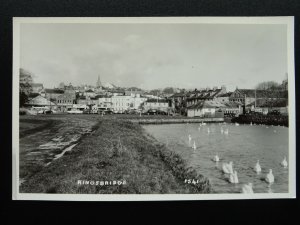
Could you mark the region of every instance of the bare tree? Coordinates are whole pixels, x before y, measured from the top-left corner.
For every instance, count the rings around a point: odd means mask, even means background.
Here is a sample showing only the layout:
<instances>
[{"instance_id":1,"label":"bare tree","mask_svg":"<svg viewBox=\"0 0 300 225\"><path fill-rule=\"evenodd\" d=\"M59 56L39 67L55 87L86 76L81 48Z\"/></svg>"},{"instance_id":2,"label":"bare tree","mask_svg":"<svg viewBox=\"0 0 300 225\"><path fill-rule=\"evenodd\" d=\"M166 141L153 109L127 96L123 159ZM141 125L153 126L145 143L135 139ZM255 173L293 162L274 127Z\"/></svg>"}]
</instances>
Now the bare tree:
<instances>
[{"instance_id":1,"label":"bare tree","mask_svg":"<svg viewBox=\"0 0 300 225\"><path fill-rule=\"evenodd\" d=\"M257 90L275 90L279 88L280 86L280 84L274 81L267 81L259 83L256 87Z\"/></svg>"}]
</instances>

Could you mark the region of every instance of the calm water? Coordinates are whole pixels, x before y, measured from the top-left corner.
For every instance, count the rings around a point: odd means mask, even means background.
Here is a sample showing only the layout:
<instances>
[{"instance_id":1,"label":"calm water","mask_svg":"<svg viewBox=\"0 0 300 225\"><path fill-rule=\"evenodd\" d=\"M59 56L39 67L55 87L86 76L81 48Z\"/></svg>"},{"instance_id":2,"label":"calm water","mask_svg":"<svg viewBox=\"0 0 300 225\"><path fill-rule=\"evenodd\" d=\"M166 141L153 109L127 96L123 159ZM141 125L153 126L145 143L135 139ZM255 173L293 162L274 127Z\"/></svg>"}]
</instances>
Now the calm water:
<instances>
[{"instance_id":1,"label":"calm water","mask_svg":"<svg viewBox=\"0 0 300 225\"><path fill-rule=\"evenodd\" d=\"M177 124L155 125L145 125L144 128L159 141L165 144L172 150L181 155L187 162L187 163L209 179L214 189L217 193L240 193L242 188L243 184L253 182L253 191L256 193L266 193L270 192L277 193L284 193L288 192L288 169L284 169L280 164L285 155L288 159L288 127L257 125L242 125L236 126L233 124L208 124L204 126L196 124ZM232 184L227 181L229 176L222 173L222 163L233 161L233 168L238 172L239 184ZM271 187L264 181L266 175L269 171L272 168L275 180ZM258 159L263 171L258 175L253 169ZM217 153L221 161L217 163L211 160ZM228 129L228 135L221 133L221 127L224 130ZM191 148L195 140L197 149ZM190 144L188 134L193 138Z\"/></svg>"}]
</instances>

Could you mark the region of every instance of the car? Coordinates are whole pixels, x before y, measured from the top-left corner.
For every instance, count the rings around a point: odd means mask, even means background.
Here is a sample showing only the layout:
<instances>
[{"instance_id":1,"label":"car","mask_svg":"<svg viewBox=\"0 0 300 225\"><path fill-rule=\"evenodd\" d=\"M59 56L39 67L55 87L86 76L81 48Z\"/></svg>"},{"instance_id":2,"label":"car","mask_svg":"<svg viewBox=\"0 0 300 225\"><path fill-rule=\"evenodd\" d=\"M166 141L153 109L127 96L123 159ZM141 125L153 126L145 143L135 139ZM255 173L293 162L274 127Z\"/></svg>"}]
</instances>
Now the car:
<instances>
[{"instance_id":1,"label":"car","mask_svg":"<svg viewBox=\"0 0 300 225\"><path fill-rule=\"evenodd\" d=\"M98 113L98 109L92 109L91 111L90 109L90 114L97 114Z\"/></svg>"},{"instance_id":2,"label":"car","mask_svg":"<svg viewBox=\"0 0 300 225\"><path fill-rule=\"evenodd\" d=\"M38 109L37 114L44 114L44 110L39 110Z\"/></svg>"},{"instance_id":3,"label":"car","mask_svg":"<svg viewBox=\"0 0 300 225\"><path fill-rule=\"evenodd\" d=\"M90 110L88 109L84 109L83 112L83 114L90 114Z\"/></svg>"},{"instance_id":4,"label":"car","mask_svg":"<svg viewBox=\"0 0 300 225\"><path fill-rule=\"evenodd\" d=\"M66 112L69 114L83 114L83 111L76 109L71 109Z\"/></svg>"},{"instance_id":5,"label":"car","mask_svg":"<svg viewBox=\"0 0 300 225\"><path fill-rule=\"evenodd\" d=\"M105 112L104 110L105 114L113 114L113 111L111 110L105 110Z\"/></svg>"},{"instance_id":6,"label":"car","mask_svg":"<svg viewBox=\"0 0 300 225\"><path fill-rule=\"evenodd\" d=\"M44 114L53 114L55 112L52 110L46 110L45 109Z\"/></svg>"},{"instance_id":7,"label":"car","mask_svg":"<svg viewBox=\"0 0 300 225\"><path fill-rule=\"evenodd\" d=\"M138 111L134 109L129 109L131 110L127 110L123 113L128 114L139 114L139 112Z\"/></svg>"}]
</instances>

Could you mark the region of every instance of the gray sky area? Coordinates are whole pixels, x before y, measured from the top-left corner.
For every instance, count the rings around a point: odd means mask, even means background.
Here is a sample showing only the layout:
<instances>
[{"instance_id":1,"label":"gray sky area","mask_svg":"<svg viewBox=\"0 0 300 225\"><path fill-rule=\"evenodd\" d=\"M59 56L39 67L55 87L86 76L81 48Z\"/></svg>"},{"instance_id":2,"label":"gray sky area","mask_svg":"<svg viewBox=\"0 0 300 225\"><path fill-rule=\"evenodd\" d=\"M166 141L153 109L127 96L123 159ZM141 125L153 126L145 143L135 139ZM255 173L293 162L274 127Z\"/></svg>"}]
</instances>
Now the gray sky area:
<instances>
[{"instance_id":1,"label":"gray sky area","mask_svg":"<svg viewBox=\"0 0 300 225\"><path fill-rule=\"evenodd\" d=\"M208 24L26 24L21 24L20 48L21 67L33 73L35 82L41 82L47 88L57 87L60 82L71 83L75 85L86 84L95 85L99 74L103 84L107 82L120 86L127 87L134 86L149 89L169 87L196 88L226 85L227 89L234 90L236 86L240 88L253 88L258 82L270 80L280 82L284 79L287 68L287 25L252 25Z\"/></svg>"}]
</instances>

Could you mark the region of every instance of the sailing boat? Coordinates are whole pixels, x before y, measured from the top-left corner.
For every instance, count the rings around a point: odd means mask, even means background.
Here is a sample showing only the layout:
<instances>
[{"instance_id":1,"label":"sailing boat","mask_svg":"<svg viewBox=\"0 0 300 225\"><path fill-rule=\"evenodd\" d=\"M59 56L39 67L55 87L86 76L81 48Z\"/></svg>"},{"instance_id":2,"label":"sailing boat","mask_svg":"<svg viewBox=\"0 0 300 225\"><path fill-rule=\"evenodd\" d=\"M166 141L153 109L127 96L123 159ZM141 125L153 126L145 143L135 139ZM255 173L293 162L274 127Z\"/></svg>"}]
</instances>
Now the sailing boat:
<instances>
[{"instance_id":1,"label":"sailing boat","mask_svg":"<svg viewBox=\"0 0 300 225\"><path fill-rule=\"evenodd\" d=\"M192 147L195 151L196 147L195 140Z\"/></svg>"}]
</instances>

